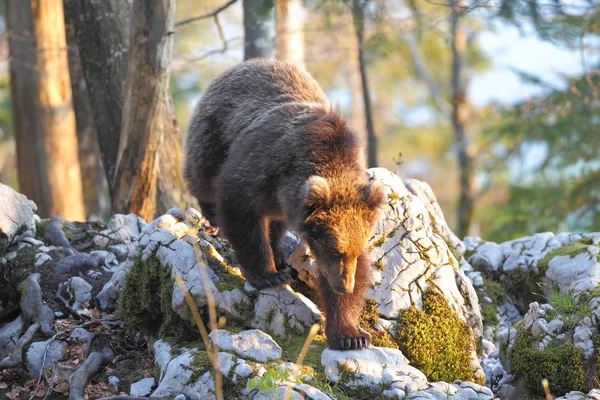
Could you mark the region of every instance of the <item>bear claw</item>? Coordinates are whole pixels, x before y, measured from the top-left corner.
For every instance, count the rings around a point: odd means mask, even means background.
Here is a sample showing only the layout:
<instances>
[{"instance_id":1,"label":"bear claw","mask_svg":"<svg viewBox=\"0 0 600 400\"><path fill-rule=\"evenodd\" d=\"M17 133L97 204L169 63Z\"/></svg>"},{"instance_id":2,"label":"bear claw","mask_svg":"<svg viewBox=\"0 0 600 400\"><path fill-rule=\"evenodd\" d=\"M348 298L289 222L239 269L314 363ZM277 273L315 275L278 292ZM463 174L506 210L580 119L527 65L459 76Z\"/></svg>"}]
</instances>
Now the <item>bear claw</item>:
<instances>
[{"instance_id":1,"label":"bear claw","mask_svg":"<svg viewBox=\"0 0 600 400\"><path fill-rule=\"evenodd\" d=\"M363 336L359 336L357 337L353 337L339 338L332 341L330 347L335 350L356 350L365 349L370 346L370 338Z\"/></svg>"}]
</instances>

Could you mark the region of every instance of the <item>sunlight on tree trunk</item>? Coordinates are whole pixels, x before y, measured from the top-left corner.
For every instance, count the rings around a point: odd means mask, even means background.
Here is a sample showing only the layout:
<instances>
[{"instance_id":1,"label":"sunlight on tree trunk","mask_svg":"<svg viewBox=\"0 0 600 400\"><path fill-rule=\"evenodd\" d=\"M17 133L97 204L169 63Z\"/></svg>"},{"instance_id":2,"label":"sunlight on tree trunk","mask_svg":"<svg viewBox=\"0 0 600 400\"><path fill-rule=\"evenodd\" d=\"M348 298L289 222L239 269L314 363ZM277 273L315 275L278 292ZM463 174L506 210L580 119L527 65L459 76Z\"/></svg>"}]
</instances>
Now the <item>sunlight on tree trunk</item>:
<instances>
[{"instance_id":1,"label":"sunlight on tree trunk","mask_svg":"<svg viewBox=\"0 0 600 400\"><path fill-rule=\"evenodd\" d=\"M275 5L276 54L277 58L303 68L305 67L304 36L304 25L302 5L302 0L276 0Z\"/></svg>"},{"instance_id":2,"label":"sunlight on tree trunk","mask_svg":"<svg viewBox=\"0 0 600 400\"><path fill-rule=\"evenodd\" d=\"M473 151L465 127L467 116L466 88L464 76L464 69L467 46L466 33L460 24L461 20L461 0L450 0L451 10L450 16L452 60L451 73L452 85L452 121L458 157L460 180L460 196L457 214L458 226L458 236L462 238L468 235L473 215L474 190L473 165Z\"/></svg>"},{"instance_id":3,"label":"sunlight on tree trunk","mask_svg":"<svg viewBox=\"0 0 600 400\"><path fill-rule=\"evenodd\" d=\"M33 24L30 1L7 0L7 14L9 37L10 61L10 80L12 104L12 113L16 143L19 190L38 205L38 213L42 215L49 215L50 210L44 207L50 202L46 199L49 193L41 177L44 172L44 164L41 155L43 151L40 108L36 94L38 78L35 66L37 62L35 38L33 34Z\"/></svg>"},{"instance_id":4,"label":"sunlight on tree trunk","mask_svg":"<svg viewBox=\"0 0 600 400\"><path fill-rule=\"evenodd\" d=\"M85 217L74 112L68 65L65 26L62 0L32 0L32 12L37 51L38 83L38 98L41 111L41 124L43 132L44 160L45 171L39 178L44 180L48 190L47 204L44 204L42 210L50 215L60 215L69 220L85 220Z\"/></svg>"},{"instance_id":5,"label":"sunlight on tree trunk","mask_svg":"<svg viewBox=\"0 0 600 400\"><path fill-rule=\"evenodd\" d=\"M274 0L243 0L244 28L244 60L260 57L265 58L273 58L274 54L275 29L274 26Z\"/></svg>"},{"instance_id":6,"label":"sunlight on tree trunk","mask_svg":"<svg viewBox=\"0 0 600 400\"><path fill-rule=\"evenodd\" d=\"M361 0L353 0L352 9L353 20L357 39L358 49L358 59L361 78L362 89L367 135L367 162L369 168L378 167L377 156L377 137L375 133L372 114L372 107L368 81L367 69L364 51L364 24L365 20L364 13L364 4L361 3Z\"/></svg>"},{"instance_id":7,"label":"sunlight on tree trunk","mask_svg":"<svg viewBox=\"0 0 600 400\"><path fill-rule=\"evenodd\" d=\"M169 76L169 66L173 46L174 0L135 0L133 9L134 21L130 38L128 66L119 150L116 166L113 206L113 212L127 213L132 211L147 220L153 219L156 213L156 203L159 153L159 149L163 144L164 132L168 129L172 129L173 117L170 107Z\"/></svg>"}]
</instances>

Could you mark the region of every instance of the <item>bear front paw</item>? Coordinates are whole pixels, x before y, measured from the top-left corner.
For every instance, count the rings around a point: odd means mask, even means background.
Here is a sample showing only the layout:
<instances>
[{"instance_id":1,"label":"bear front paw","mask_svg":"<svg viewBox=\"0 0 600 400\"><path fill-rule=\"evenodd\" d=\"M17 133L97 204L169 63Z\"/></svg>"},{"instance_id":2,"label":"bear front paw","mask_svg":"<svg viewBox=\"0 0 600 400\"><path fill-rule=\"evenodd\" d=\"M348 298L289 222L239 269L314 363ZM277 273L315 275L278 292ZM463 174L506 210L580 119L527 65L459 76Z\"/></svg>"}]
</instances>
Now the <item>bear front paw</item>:
<instances>
[{"instance_id":1,"label":"bear front paw","mask_svg":"<svg viewBox=\"0 0 600 400\"><path fill-rule=\"evenodd\" d=\"M371 343L369 337L358 334L357 336L340 336L332 338L328 340L328 345L331 349L336 350L359 350L369 348Z\"/></svg>"},{"instance_id":2,"label":"bear front paw","mask_svg":"<svg viewBox=\"0 0 600 400\"><path fill-rule=\"evenodd\" d=\"M275 286L279 286L293 282L290 268L285 269L265 276L255 280L250 281L250 284L257 289L262 289Z\"/></svg>"}]
</instances>

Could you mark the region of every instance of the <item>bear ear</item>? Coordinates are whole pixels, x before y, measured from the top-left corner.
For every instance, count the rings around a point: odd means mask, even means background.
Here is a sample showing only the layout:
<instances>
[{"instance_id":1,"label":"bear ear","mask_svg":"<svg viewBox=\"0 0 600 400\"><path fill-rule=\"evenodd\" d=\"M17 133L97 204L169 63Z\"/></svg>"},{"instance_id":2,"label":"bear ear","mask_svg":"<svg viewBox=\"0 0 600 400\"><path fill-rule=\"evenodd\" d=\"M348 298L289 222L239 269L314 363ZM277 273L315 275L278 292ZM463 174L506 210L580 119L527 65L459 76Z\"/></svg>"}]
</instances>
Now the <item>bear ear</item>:
<instances>
[{"instance_id":1,"label":"bear ear","mask_svg":"<svg viewBox=\"0 0 600 400\"><path fill-rule=\"evenodd\" d=\"M372 182L364 186L363 191L363 199L371 210L377 210L382 209L385 203L385 193L384 188L382 184L378 182Z\"/></svg>"},{"instance_id":2,"label":"bear ear","mask_svg":"<svg viewBox=\"0 0 600 400\"><path fill-rule=\"evenodd\" d=\"M330 188L328 182L323 178L319 176L311 176L305 183L303 188L304 192L304 202L307 206L311 207L320 206L325 206L329 203L330 197Z\"/></svg>"}]
</instances>

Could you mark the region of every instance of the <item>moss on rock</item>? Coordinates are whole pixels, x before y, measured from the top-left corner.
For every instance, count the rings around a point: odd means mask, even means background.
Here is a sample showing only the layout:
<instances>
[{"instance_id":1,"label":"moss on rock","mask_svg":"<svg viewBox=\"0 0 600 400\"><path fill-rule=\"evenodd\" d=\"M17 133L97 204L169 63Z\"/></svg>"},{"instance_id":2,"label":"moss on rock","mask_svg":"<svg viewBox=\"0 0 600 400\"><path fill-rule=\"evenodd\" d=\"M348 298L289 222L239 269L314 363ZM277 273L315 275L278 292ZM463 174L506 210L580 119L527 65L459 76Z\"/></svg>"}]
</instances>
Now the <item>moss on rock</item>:
<instances>
[{"instance_id":1,"label":"moss on rock","mask_svg":"<svg viewBox=\"0 0 600 400\"><path fill-rule=\"evenodd\" d=\"M570 344L556 343L551 343L542 351L534 350L533 345L536 340L528 330L520 329L513 345L509 351L512 370L520 377L524 378L530 391L534 394L544 396L544 391L541 383L543 379L547 379L553 396L561 396L571 391L584 391L585 379L582 354L581 350Z\"/></svg>"},{"instance_id":2,"label":"moss on rock","mask_svg":"<svg viewBox=\"0 0 600 400\"><path fill-rule=\"evenodd\" d=\"M174 281L171 277L170 270L167 266L163 266L156 257L152 256L145 260L138 256L125 278L124 286L118 301L117 315L122 318L125 328L138 330L146 334L162 336L174 336L178 338L188 338L190 332L198 333L196 329L190 329L191 323L182 319L172 310L171 306Z\"/></svg>"},{"instance_id":3,"label":"moss on rock","mask_svg":"<svg viewBox=\"0 0 600 400\"><path fill-rule=\"evenodd\" d=\"M224 260L220 260L205 247L200 246L200 249L205 259L207 264L218 277L219 279L213 281L216 287L219 291L232 290L236 288L242 290L246 281L243 277L239 274L228 264Z\"/></svg>"},{"instance_id":4,"label":"moss on rock","mask_svg":"<svg viewBox=\"0 0 600 400\"><path fill-rule=\"evenodd\" d=\"M371 341L374 346L394 348L398 349L399 345L394 338L389 332L382 332L376 329L375 326L379 318L379 312L375 299L367 298L362 313L359 319L359 326L371 335Z\"/></svg>"},{"instance_id":5,"label":"moss on rock","mask_svg":"<svg viewBox=\"0 0 600 400\"><path fill-rule=\"evenodd\" d=\"M556 249L550 251L542 258L537 262L537 267L541 274L545 274L549 266L549 262L556 256L568 256L572 258L581 253L586 252L589 246L593 245L593 239L590 237L585 237L580 239L566 244ZM600 256L596 256L596 258L600 263Z\"/></svg>"},{"instance_id":6,"label":"moss on rock","mask_svg":"<svg viewBox=\"0 0 600 400\"><path fill-rule=\"evenodd\" d=\"M412 365L419 369L432 381L441 381L452 382L458 380L472 381L482 384L481 380L476 378L471 367L471 352L474 347L474 341L472 331L466 322L462 320L455 314L442 294L435 287L430 287L429 291L423 295L423 310L412 307L403 313L397 337L401 349Z\"/></svg>"}]
</instances>

